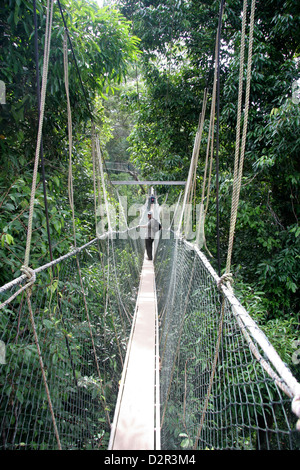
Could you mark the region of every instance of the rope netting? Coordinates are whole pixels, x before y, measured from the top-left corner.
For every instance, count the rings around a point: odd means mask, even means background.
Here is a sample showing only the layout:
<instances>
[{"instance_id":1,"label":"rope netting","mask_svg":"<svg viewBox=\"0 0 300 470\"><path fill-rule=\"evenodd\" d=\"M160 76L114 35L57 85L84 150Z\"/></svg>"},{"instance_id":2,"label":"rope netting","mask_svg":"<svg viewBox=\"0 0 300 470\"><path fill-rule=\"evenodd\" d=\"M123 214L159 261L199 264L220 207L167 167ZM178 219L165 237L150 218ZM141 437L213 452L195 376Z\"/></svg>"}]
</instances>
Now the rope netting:
<instances>
[{"instance_id":1,"label":"rope netting","mask_svg":"<svg viewBox=\"0 0 300 470\"><path fill-rule=\"evenodd\" d=\"M140 238L130 237L127 232L126 239L118 236L98 238L79 249L35 271L35 281L30 294L32 310L32 317L28 309L25 290L21 291L21 286L27 283L27 277L23 276L1 288L0 342L1 346L0 385L0 449L101 449L107 446L127 345L138 290L141 265L144 254L144 246ZM20 293L13 298L15 292Z\"/></svg>"},{"instance_id":2,"label":"rope netting","mask_svg":"<svg viewBox=\"0 0 300 470\"><path fill-rule=\"evenodd\" d=\"M272 363L259 343L269 342L253 321L248 328L243 320L244 310L230 290L218 284L219 279L204 255L196 248L184 240L163 233L157 250L155 263L157 292L160 326L161 384L161 435L162 449L300 449L300 434L296 429L297 417L291 412L291 400L293 394L283 377L276 369L286 366ZM299 386L289 372L284 370L295 389L299 390ZM262 337L262 341L255 341L255 332ZM272 353L277 354L269 344Z\"/></svg>"}]
</instances>

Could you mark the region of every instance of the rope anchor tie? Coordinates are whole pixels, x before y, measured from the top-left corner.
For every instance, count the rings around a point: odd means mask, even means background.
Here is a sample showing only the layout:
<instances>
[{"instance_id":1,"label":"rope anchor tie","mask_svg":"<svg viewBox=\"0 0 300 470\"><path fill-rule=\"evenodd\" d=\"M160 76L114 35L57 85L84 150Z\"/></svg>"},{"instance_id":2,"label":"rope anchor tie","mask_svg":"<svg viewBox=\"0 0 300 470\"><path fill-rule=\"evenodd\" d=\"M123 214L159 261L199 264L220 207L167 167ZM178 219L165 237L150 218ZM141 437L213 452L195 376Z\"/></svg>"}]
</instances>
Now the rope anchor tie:
<instances>
[{"instance_id":1,"label":"rope anchor tie","mask_svg":"<svg viewBox=\"0 0 300 470\"><path fill-rule=\"evenodd\" d=\"M35 271L31 268L27 266L22 266L21 268L21 272L22 272L27 276L28 280L28 281L25 288L30 289L30 296L31 294L31 289L36 280L36 276Z\"/></svg>"},{"instance_id":2,"label":"rope anchor tie","mask_svg":"<svg viewBox=\"0 0 300 470\"><path fill-rule=\"evenodd\" d=\"M232 285L234 281L233 282L233 277L232 273L224 273L219 279L217 283L217 286L219 291L224 283L230 284L230 286L227 285L228 288L231 288Z\"/></svg>"}]
</instances>

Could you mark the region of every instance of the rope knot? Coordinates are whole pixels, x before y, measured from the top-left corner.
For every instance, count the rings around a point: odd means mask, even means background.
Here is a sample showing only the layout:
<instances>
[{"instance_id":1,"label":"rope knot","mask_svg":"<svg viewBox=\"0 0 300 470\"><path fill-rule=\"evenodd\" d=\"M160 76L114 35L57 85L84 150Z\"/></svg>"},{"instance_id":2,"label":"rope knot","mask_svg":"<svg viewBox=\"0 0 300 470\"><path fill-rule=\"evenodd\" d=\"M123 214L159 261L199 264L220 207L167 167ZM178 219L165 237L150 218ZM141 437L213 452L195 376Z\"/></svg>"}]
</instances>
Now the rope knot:
<instances>
[{"instance_id":1,"label":"rope knot","mask_svg":"<svg viewBox=\"0 0 300 470\"><path fill-rule=\"evenodd\" d=\"M226 286L231 288L231 285L232 285L234 281L233 282L233 277L232 273L224 273L219 279L217 283L217 286L219 290L224 283L229 283L230 285L230 286Z\"/></svg>"},{"instance_id":2,"label":"rope knot","mask_svg":"<svg viewBox=\"0 0 300 470\"><path fill-rule=\"evenodd\" d=\"M21 268L21 272L22 272L27 276L28 280L27 285L26 283L26 288L29 289L30 294L31 296L31 289L36 280L36 276L35 271L27 266L22 266Z\"/></svg>"},{"instance_id":3,"label":"rope knot","mask_svg":"<svg viewBox=\"0 0 300 470\"><path fill-rule=\"evenodd\" d=\"M300 430L300 395L294 397L292 403L292 410L295 415L299 418L296 424L296 428L299 432Z\"/></svg>"}]
</instances>

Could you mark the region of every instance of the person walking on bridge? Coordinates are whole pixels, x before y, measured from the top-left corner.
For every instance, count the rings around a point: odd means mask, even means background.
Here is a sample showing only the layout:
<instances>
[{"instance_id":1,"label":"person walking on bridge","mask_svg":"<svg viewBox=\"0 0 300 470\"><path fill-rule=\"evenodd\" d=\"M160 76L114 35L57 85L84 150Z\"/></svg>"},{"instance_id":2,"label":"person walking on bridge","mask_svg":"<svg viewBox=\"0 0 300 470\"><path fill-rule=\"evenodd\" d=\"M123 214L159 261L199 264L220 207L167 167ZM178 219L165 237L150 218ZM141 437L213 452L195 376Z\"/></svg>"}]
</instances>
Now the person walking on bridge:
<instances>
[{"instance_id":1,"label":"person walking on bridge","mask_svg":"<svg viewBox=\"0 0 300 470\"><path fill-rule=\"evenodd\" d=\"M146 251L148 259L148 260L152 260L152 251L153 251L152 247L156 232L157 232L161 229L161 225L153 216L152 218L152 213L150 210L148 213L148 221L146 225L142 225L141 227L146 228L147 232L146 231L145 243Z\"/></svg>"}]
</instances>

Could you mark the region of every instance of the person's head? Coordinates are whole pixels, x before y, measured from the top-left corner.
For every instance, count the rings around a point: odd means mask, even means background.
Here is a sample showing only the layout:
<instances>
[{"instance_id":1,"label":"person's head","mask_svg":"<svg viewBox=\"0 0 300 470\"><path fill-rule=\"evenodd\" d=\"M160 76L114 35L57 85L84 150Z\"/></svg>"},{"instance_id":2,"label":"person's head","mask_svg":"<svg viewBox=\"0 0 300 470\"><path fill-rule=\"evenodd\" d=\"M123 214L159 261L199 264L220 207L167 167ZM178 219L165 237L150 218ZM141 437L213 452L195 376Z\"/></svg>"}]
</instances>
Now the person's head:
<instances>
[{"instance_id":1,"label":"person's head","mask_svg":"<svg viewBox=\"0 0 300 470\"><path fill-rule=\"evenodd\" d=\"M152 214L149 210L148 215L148 219L151 219L152 215Z\"/></svg>"}]
</instances>

